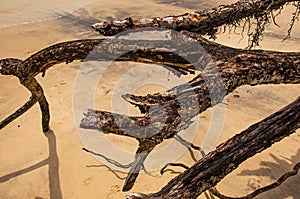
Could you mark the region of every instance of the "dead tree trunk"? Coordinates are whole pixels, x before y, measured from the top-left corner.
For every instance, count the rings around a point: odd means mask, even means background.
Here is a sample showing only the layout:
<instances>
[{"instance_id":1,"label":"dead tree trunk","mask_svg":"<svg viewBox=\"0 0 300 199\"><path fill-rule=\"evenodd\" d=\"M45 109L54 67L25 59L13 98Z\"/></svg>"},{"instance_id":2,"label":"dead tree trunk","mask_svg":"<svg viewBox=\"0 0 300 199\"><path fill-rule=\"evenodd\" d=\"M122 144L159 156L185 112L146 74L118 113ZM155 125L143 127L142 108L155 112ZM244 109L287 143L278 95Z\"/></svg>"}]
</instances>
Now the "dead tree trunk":
<instances>
[{"instance_id":1,"label":"dead tree trunk","mask_svg":"<svg viewBox=\"0 0 300 199\"><path fill-rule=\"evenodd\" d=\"M143 27L161 27L180 31L189 30L185 34L197 40L199 44L203 46L215 62L215 67L208 67L199 69L198 65L206 61L197 48L192 51L187 51L188 44L183 40L180 50L182 56L178 56L177 48L165 48L173 45L171 41L125 41L121 39L111 40L96 39L72 41L57 44L41 50L23 61L15 59L8 59L0 60L0 73L4 75L15 75L20 81L33 95L27 103L16 112L0 123L0 129L22 114L38 101L42 112L42 121L43 131L49 130L49 107L42 88L34 77L41 72L44 76L46 70L56 64L64 62L68 63L75 60L90 61L111 61L115 56L119 57L114 61L131 61L147 63L154 63L173 67L182 74L198 69L202 73L186 84L177 86L162 94L156 94L144 96L124 95L124 99L140 108L141 112L146 114L140 117L132 117L101 111L90 110L86 112L80 127L100 130L106 133L112 133L136 138L140 143L133 165L124 185L123 190L127 191L132 187L144 161L153 148L165 139L172 138L181 130L189 127L192 118L209 107L219 103L223 100L224 96L240 86L245 84L256 85L260 84L295 83L300 83L300 53L241 50L223 46L204 39L199 35L207 34L214 36L217 27L227 24L238 24L241 19L253 17L260 20L258 24L268 20L273 10L278 9L289 2L296 2L298 7L300 7L299 1L293 0L245 0L226 6L220 6L215 8L194 13L189 13L178 16L137 20L129 18L123 21L103 22L92 26L103 35L113 35L128 29ZM184 174L188 177L178 177L157 194L151 194L151 197L193 197L216 184L221 178L232 170L247 158L264 149L279 139L292 133L299 125L299 98L295 103L252 127L234 138L235 142L244 144L232 146L230 141L219 147L217 151L205 159L206 163L201 163L200 174L194 169L190 169ZM228 168L213 173L213 169L217 169L218 158L224 159L223 168ZM271 139L259 133L268 131L277 133ZM199 56L196 60L189 62L185 58L195 54ZM123 46L130 47L130 52L124 54L122 50ZM248 156L242 157L236 157L234 152L242 156L246 150ZM180 107L178 100L189 106L184 108ZM290 120L290 127L281 124ZM249 143L253 145L252 149L244 146ZM141 131L136 126L148 127ZM249 133L252 137L244 136L245 132ZM254 135L260 136L260 140L256 139ZM277 126L269 121L278 122ZM161 130L157 133L154 127ZM209 94L214 93L215 99ZM291 106L297 111L292 112ZM286 129L286 134L281 132ZM216 78L222 80L216 82ZM165 108L163 113L161 107ZM300 16L296 12L295 16ZM252 38L257 41L257 37Z\"/></svg>"},{"instance_id":2,"label":"dead tree trunk","mask_svg":"<svg viewBox=\"0 0 300 199\"><path fill-rule=\"evenodd\" d=\"M198 42L202 44L210 54L210 56L216 60L216 66L217 70L209 65L200 72L202 73L186 84L180 85L171 89L163 94L157 93L153 95L141 96L136 96L128 94L123 96L128 102L139 107L142 113L147 113L143 116L139 117L131 117L103 111L88 110L81 122L80 127L83 128L100 130L104 133L109 133L136 138L139 142L141 147L146 151L151 152L153 148L164 140L174 137L178 132L189 127L191 119L208 108L221 102L225 96L241 85L249 85L287 83L300 83L300 53L275 52L269 51L240 50L223 46L203 39L197 35L192 34L193 37L198 38ZM134 180L126 181L123 190L129 190L133 185ZM127 179L138 176L136 171L129 173ZM143 163L139 158L135 158L135 162ZM184 103L188 107L181 107ZM138 153L135 157L139 157ZM155 123L155 126L151 125Z\"/></svg>"},{"instance_id":3,"label":"dead tree trunk","mask_svg":"<svg viewBox=\"0 0 300 199\"><path fill-rule=\"evenodd\" d=\"M5 75L12 75L18 77L21 84L27 88L31 92L32 96L21 108L7 118L0 122L0 129L4 128L5 126L31 108L36 102L39 102L42 114L42 121L43 131L45 132L49 130L49 124L50 116L48 103L44 95L43 90L35 78L40 72L44 76L48 68L60 63L69 63L75 60L88 61L130 61L146 63L154 63L173 67L178 74L182 74L193 73L194 69L191 63L188 62L183 58L176 55L178 47L178 42L171 41L167 42L157 41L136 41L112 39L88 39L82 40L70 41L56 44L41 50L23 61L15 58L9 58L0 60L0 74ZM175 52L163 50L159 47L171 46ZM127 48L128 52L124 54L124 46L131 48ZM188 53L198 53L197 51ZM181 43L182 45L186 45L185 43Z\"/></svg>"},{"instance_id":4,"label":"dead tree trunk","mask_svg":"<svg viewBox=\"0 0 300 199\"><path fill-rule=\"evenodd\" d=\"M208 34L209 35L214 36L217 30L217 27L228 24L238 24L242 19L262 16L275 10L279 8L289 2L297 2L297 0L242 0L237 2L230 5L222 5L215 8L210 9L191 13L187 13L180 15L176 16L158 17L141 19L137 19L127 18L121 21L107 21L94 24L92 27L101 34L107 36L114 35L126 30L138 28L153 27L158 27L176 30L177 31L185 30L198 33L202 35Z\"/></svg>"},{"instance_id":5,"label":"dead tree trunk","mask_svg":"<svg viewBox=\"0 0 300 199\"><path fill-rule=\"evenodd\" d=\"M250 126L249 128L220 145L212 152L192 166L192 167L173 179L157 193L145 195L141 194L132 194L127 197L129 199L144 199L167 198L169 199L184 198L188 199L197 197L198 195L214 186L225 176L231 172L247 159L271 146L273 144L288 136L300 127L300 96L295 101L282 109L263 120Z\"/></svg>"},{"instance_id":6,"label":"dead tree trunk","mask_svg":"<svg viewBox=\"0 0 300 199\"><path fill-rule=\"evenodd\" d=\"M41 87L34 77L39 73L44 73L50 67L58 63L86 59L83 61L96 60L101 61L110 60L115 55L121 55L116 61L131 61L162 64L174 67L182 73L189 72L200 68L202 73L186 84L177 86L163 94L157 94L144 96L123 95L126 100L139 107L142 112L148 114L139 118L123 116L119 117L125 129L130 129L131 133L127 135L137 138L140 142L142 151L149 151L165 139L174 137L179 130L188 128L191 119L198 114L213 105L220 103L225 95L242 85L248 84L253 85L275 83L300 83L300 53L282 52L239 50L214 43L204 39L199 34L185 33L197 40L198 44L206 49L209 55L205 55L198 47L192 51L186 52L187 43L183 35L179 35L180 38L172 38L176 41L181 41L180 53L176 50L169 52L165 50L167 46L172 49L177 49L178 45L172 41L152 41L100 40L83 40L66 42L54 45L44 49L31 56L22 62L15 59L8 59L0 60L0 74L17 76L22 84L33 94L30 100L15 113L0 123L0 129L19 116L39 101L42 113L42 121L43 131L48 131L50 117L48 104ZM106 133L127 134L118 129L119 125L113 125L117 114L113 114L106 112L96 112L105 116L101 120L97 114L97 120L92 118L96 115L88 113L80 126L85 128L98 129L102 130ZM132 125L147 126L152 119L163 130L156 134L155 128L150 125L141 132L137 129L133 130ZM120 49L129 44L133 50L123 55ZM125 184L124 190L129 190L133 185L134 180L126 180L130 184ZM195 56L194 62L190 63L184 57ZM179 106L178 100L189 106L183 109ZM167 114L161 114L159 109L162 105ZM215 61L215 67L207 63L213 60ZM149 48L139 49L146 44ZM203 68L195 67L199 65L208 66ZM115 50L107 52L111 47ZM214 98L209 94L214 92ZM180 58L177 53L184 55ZM154 107L150 113L150 107ZM99 54L103 56L94 56Z\"/></svg>"}]
</instances>

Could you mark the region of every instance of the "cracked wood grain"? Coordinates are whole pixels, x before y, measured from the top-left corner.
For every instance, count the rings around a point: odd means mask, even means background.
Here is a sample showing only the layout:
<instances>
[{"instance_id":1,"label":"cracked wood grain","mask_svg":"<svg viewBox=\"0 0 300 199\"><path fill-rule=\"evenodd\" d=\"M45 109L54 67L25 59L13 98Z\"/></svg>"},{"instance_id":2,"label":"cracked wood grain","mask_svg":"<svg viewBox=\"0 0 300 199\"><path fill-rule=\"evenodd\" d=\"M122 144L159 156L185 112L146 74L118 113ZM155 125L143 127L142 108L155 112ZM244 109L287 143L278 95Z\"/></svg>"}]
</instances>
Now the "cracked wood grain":
<instances>
[{"instance_id":1,"label":"cracked wood grain","mask_svg":"<svg viewBox=\"0 0 300 199\"><path fill-rule=\"evenodd\" d=\"M175 16L158 17L138 19L127 18L123 20L107 21L96 23L91 26L102 35L108 36L115 35L121 32L132 29L149 27L158 28L156 27L163 28L172 29L178 31L186 30L190 32L195 32L203 35L207 34L213 36L216 32L218 27L228 24L237 24L242 19L260 15L260 14L277 9L289 2L296 2L296 0L242 0L229 5L221 5L217 7L200 11L193 12Z\"/></svg>"},{"instance_id":2,"label":"cracked wood grain","mask_svg":"<svg viewBox=\"0 0 300 199\"><path fill-rule=\"evenodd\" d=\"M213 187L228 174L238 167L244 161L258 153L270 147L275 143L295 132L300 126L300 96L297 99L285 107L259 122L250 126L250 127L221 144L217 148L184 172L173 179L164 187L156 193L150 194L133 193L128 195L126 199L156 199L160 198L176 199L183 198L188 199L195 198L203 192ZM297 164L293 171L283 176L279 181L280 182L290 175L298 174L299 164Z\"/></svg>"}]
</instances>

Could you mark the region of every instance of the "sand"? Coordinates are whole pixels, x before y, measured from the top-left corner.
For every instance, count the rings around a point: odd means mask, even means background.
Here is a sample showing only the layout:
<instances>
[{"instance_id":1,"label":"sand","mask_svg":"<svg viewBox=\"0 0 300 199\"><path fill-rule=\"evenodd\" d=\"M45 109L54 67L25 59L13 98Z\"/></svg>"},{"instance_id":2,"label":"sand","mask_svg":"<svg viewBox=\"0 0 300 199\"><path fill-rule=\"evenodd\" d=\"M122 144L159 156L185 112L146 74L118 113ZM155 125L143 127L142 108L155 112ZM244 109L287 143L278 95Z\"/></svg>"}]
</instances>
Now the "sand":
<instances>
[{"instance_id":1,"label":"sand","mask_svg":"<svg viewBox=\"0 0 300 199\"><path fill-rule=\"evenodd\" d=\"M85 146L78 135L73 116L73 96L76 77L80 63L74 63L69 65L61 64L48 70L45 78L38 76L39 81L43 87L50 105L51 115L51 128L57 139L50 136L49 141L42 132L40 123L41 117L37 104L26 113L3 129L0 135L0 198L50 198L50 194L54 198L64 197L69 199L84 198L125 198L126 193L121 191L126 174L118 171L114 173L102 162L81 149ZM134 17L145 17L171 15L192 11L190 4L186 6L168 1L147 1L143 2L135 0L125 1L115 0L113 1L98 1L88 5L77 11L67 17L41 23L36 23L1 29L0 34L0 58L13 57L24 59L33 53L49 45L68 40L101 37L88 26L100 19ZM269 115L291 102L300 94L300 85L263 85L254 87L248 86L242 86L226 97L226 115L221 133L217 145ZM292 168L295 163L300 161L300 130L289 137L243 163L239 168L229 175L217 186L222 193L232 196L240 196L272 182L284 173ZM291 39L281 42L286 32L290 18L287 11L279 20L281 27L269 26L261 46L265 49L284 51L300 51L300 23L296 25ZM4 118L26 102L30 95L19 83L16 77L0 76L1 91L0 96L0 118ZM121 64L114 64L108 70L97 88L95 108L105 110L110 110L113 90L120 77L138 64L125 65ZM150 174L141 173L131 192L151 193L160 190L169 180L177 175L169 172L162 176L156 170ZM298 175L286 181L281 187L261 195L257 198L299 198L300 192L299 188L300 176ZM200 115L200 120L197 133L193 143L197 145L201 145L211 123L212 109L209 109ZM105 135L109 140L121 149L131 154L135 151L137 144L135 140L112 135ZM217 41L229 45L239 47L245 47L247 39L237 42L242 37L227 32L218 36ZM152 93L158 90L162 91L166 88L160 86L137 89L141 94ZM187 152L175 160L190 165L195 163ZM40 166L36 164L48 158L51 151L50 165ZM88 134L101 137L100 132L89 131ZM210 5L217 3L226 3L230 1L210 1ZM130 154L125 160L134 160ZM208 198L204 194L198 198ZM194 9L199 7L204 5L195 5ZM172 168L177 171L183 171L178 168ZM56 151L58 160L54 159Z\"/></svg>"}]
</instances>

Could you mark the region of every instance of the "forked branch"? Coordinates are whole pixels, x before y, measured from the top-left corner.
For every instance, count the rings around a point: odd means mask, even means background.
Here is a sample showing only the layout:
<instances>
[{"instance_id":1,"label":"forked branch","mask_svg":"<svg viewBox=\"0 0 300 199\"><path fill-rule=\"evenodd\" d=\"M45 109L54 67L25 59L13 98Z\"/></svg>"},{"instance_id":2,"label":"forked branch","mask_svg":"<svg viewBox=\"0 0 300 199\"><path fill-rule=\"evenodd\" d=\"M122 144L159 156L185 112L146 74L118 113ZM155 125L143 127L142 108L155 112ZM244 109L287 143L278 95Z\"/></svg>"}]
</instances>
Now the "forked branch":
<instances>
[{"instance_id":1,"label":"forked branch","mask_svg":"<svg viewBox=\"0 0 300 199\"><path fill-rule=\"evenodd\" d=\"M300 126L300 96L295 101L261 121L252 125L247 129L233 137L217 147L215 151L211 152L206 156L181 174L173 179L157 193L149 194L142 194L134 193L127 196L127 199L151 199L166 198L175 199L184 198L188 199L195 198L203 192L213 187L227 175L235 169L243 162L254 155L268 148L277 142L295 132ZM297 164L292 174L297 173L299 165ZM283 179L289 175L287 175L282 178Z\"/></svg>"}]
</instances>

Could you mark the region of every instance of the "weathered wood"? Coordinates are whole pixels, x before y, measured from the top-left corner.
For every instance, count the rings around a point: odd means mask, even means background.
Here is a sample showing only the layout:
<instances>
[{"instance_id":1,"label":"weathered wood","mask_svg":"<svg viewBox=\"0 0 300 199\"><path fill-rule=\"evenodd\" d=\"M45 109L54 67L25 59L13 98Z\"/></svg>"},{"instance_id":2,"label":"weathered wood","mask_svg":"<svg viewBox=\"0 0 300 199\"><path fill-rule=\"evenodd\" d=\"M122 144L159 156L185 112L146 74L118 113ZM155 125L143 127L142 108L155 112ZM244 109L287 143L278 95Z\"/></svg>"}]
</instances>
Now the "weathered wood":
<instances>
[{"instance_id":1,"label":"weathered wood","mask_svg":"<svg viewBox=\"0 0 300 199\"><path fill-rule=\"evenodd\" d=\"M30 98L25 104L12 114L6 118L2 121L0 123L0 130L10 123L16 119L31 108L34 104L38 101L35 95L32 95Z\"/></svg>"},{"instance_id":2,"label":"weathered wood","mask_svg":"<svg viewBox=\"0 0 300 199\"><path fill-rule=\"evenodd\" d=\"M144 165L143 163L147 157L154 148L156 146L156 142L155 139L152 143L147 140L143 140L145 141L140 141L139 146L136 152L135 159L135 160L132 165L129 172L131 174L126 177L124 185L122 189L122 191L128 191L133 187L137 177L138 177L139 174L141 169Z\"/></svg>"},{"instance_id":3,"label":"weathered wood","mask_svg":"<svg viewBox=\"0 0 300 199\"><path fill-rule=\"evenodd\" d=\"M42 114L42 126L43 132L48 132L50 129L49 125L50 117L49 106L42 87L35 78L31 78L33 79L26 79L22 81L21 80L21 84L27 88L31 93L34 99L36 98L40 106L40 107ZM26 103L25 106L27 105Z\"/></svg>"},{"instance_id":4,"label":"weathered wood","mask_svg":"<svg viewBox=\"0 0 300 199\"><path fill-rule=\"evenodd\" d=\"M152 63L161 64L189 71L189 67L192 67L192 64L188 62L183 58L178 57L178 54L189 55L192 53L199 53L199 49L195 49L195 52L185 52L179 48L179 46L183 48L188 46L184 42L168 40L138 40L140 41L123 39L87 39L85 40L79 40L71 41L55 44L43 49L32 55L17 65L14 65L15 68L11 69L4 69L7 68L12 68L13 59L7 59L1 60L3 71L11 71L5 73L0 71L2 75L14 75L21 79L31 79L40 73L44 73L49 68L60 63L69 63L75 60L86 61L132 61L146 63Z\"/></svg>"},{"instance_id":5,"label":"weathered wood","mask_svg":"<svg viewBox=\"0 0 300 199\"><path fill-rule=\"evenodd\" d=\"M259 50L244 50L232 48L204 39L198 34L185 32L188 36L197 40L204 48L208 53L212 60L214 60L216 70L207 67L202 70L201 73L192 80L186 84L177 86L169 90L162 94L158 93L153 94L149 94L146 96L136 96L129 94L123 95L123 98L133 105L138 106L143 113L147 112L151 106L174 100L176 98L177 100L186 97L186 94L191 92L187 88L193 88L199 99L204 105L200 105L200 110L206 110L205 102L212 100L206 96L208 87L212 93L213 92L218 93L219 85L214 85L218 81L208 81L209 77L217 77L219 73L224 84L226 95L241 85L276 84L284 83L293 84L300 83L300 52L282 52ZM219 103L223 99L222 97L218 100L217 98L215 103Z\"/></svg>"},{"instance_id":6,"label":"weathered wood","mask_svg":"<svg viewBox=\"0 0 300 199\"><path fill-rule=\"evenodd\" d=\"M259 122L250 126L250 127L217 147L217 148L184 172L173 179L164 187L159 192L151 194L142 194L134 193L127 196L127 199L153 199L160 198L177 199L187 198L185 199L197 198L198 195L216 185L220 180L239 166L243 162L254 155L268 148L273 144L288 136L300 127L300 96L295 101L270 116Z\"/></svg>"},{"instance_id":7,"label":"weathered wood","mask_svg":"<svg viewBox=\"0 0 300 199\"><path fill-rule=\"evenodd\" d=\"M4 58L6 59L1 59L0 62L0 74L5 75L13 75L17 76L18 72L18 65L24 61L19 59L13 58Z\"/></svg>"},{"instance_id":8,"label":"weathered wood","mask_svg":"<svg viewBox=\"0 0 300 199\"><path fill-rule=\"evenodd\" d=\"M180 74L194 73L195 67L183 57L191 55L188 53L204 53L198 48L194 48L195 51L187 53L183 51L188 44L182 41L176 41L172 40L166 41L137 41L117 39L88 39L82 40L70 41L56 44L41 50L23 61L15 58L8 58L0 60L0 74L5 75L13 75L19 78L21 84L27 88L31 92L33 97L23 106L14 113L0 123L0 129L4 128L9 123L24 113L38 101L43 115L42 120L43 130L44 132L48 131L50 118L48 103L41 87L34 77L40 73L44 76L47 69L57 64L66 62L69 63L75 60L88 61L132 61L146 63L154 63L173 67ZM182 57L178 56L176 53L182 54Z\"/></svg>"},{"instance_id":9,"label":"weathered wood","mask_svg":"<svg viewBox=\"0 0 300 199\"><path fill-rule=\"evenodd\" d=\"M131 117L124 115L102 111L89 110L85 112L85 117L81 120L80 128L95 129L105 133L109 133L136 138L140 143L143 138L143 148L153 147L153 140L155 146L167 139L174 137L178 132L189 127L190 123L194 117L208 108L221 102L225 96L241 85L250 85L288 83L300 83L300 53L294 53L252 50L242 50L226 47L195 36L198 40L207 50L213 58L217 59L216 66L217 70L208 66L200 72L202 73L186 84L177 86L162 94L157 93L153 95L149 94L145 96L124 95L123 97L132 104L138 106L142 113L147 113L143 116L137 117ZM136 173L129 173L127 177L132 179L132 175L138 177ZM181 103L187 105L186 107L181 107ZM129 187L125 182L124 187ZM135 159L141 163L140 159Z\"/></svg>"},{"instance_id":10,"label":"weathered wood","mask_svg":"<svg viewBox=\"0 0 300 199\"><path fill-rule=\"evenodd\" d=\"M186 84L180 85L171 89L164 94L158 94L144 96L124 95L124 99L140 108L141 112L147 114L140 117L132 117L101 111L89 110L82 121L81 127L101 130L105 133L112 133L136 138L140 144L133 165L122 190L127 191L132 187L144 161L153 148L164 140L175 136L180 130L188 128L192 118L209 107L221 102L225 96L239 86L247 84L253 85L275 83L300 83L299 53L285 53L265 51L249 51L230 48L202 39L200 35L186 32L191 37L204 47L216 63L216 68L210 66L203 68L196 67L206 62L206 57L199 48L190 48L186 40L155 41L131 41L119 39L97 39L70 41L53 45L38 52L21 62L17 59L10 59L0 60L0 73L4 75L13 75L18 77L20 81L32 94L32 98L22 107L8 118L1 122L0 129L27 110L38 101L42 112L42 119L43 131L48 131L50 115L48 104L42 88L34 77L41 72L44 76L47 69L58 63L69 63L75 60L88 61L133 61L147 63L153 63L175 67L182 74L199 69L202 73ZM277 9L289 2L294 2L294 0L269 0L265 1L259 0L245 0L226 6L220 6L216 8L194 13L189 13L177 16L139 20L133 20L129 18L125 20L99 24L93 26L102 34L111 35L127 29L142 27L158 27L192 31L197 33L214 35L217 27L226 24L233 24L244 18L269 14L273 9ZM198 58L192 62L186 58L192 56ZM182 109L178 101L182 102L188 106ZM177 41L182 43L179 49ZM124 53L124 46L128 52ZM216 82L216 78L222 80ZM210 93L214 93L213 99Z\"/></svg>"},{"instance_id":11,"label":"weathered wood","mask_svg":"<svg viewBox=\"0 0 300 199\"><path fill-rule=\"evenodd\" d=\"M179 31L185 30L202 34L214 35L216 32L218 27L228 24L238 24L242 19L262 15L277 9L289 2L295 2L298 0L242 0L237 2L230 5L221 5L217 7L210 9L195 12L191 13L186 13L181 15L175 16L157 17L151 18L137 19L127 18L121 21L106 21L97 23L91 26L102 35L108 36L115 35L126 30L139 28L152 27L156 28L157 27L171 29Z\"/></svg>"},{"instance_id":12,"label":"weathered wood","mask_svg":"<svg viewBox=\"0 0 300 199\"><path fill-rule=\"evenodd\" d=\"M44 73L49 67L62 62L69 62L81 59L106 61L118 56L117 61L132 61L163 64L176 67L183 70L192 69L192 64L199 65L203 63L206 64L204 52L197 48L192 48L194 51L185 52L185 48L180 48L180 52L175 48L179 44L173 42L182 41L181 46L187 46L182 38L173 38L174 41L134 41L122 40L83 40L66 42L54 45L39 51L22 62L16 59L9 59L1 60L1 73L5 75L14 75L18 77L23 85L34 95L28 103L7 119L1 122L1 128L23 113L35 104L35 100L39 102L42 113L42 121L43 131L48 131L50 115L48 104L43 92L42 88L34 78L39 73ZM167 110L167 118L164 116L157 117L158 110L154 108L152 113L140 118L130 118L123 116L121 120L128 126L124 129L132 129L130 121L134 119L143 126L149 123L149 118L156 118L158 126L162 128L161 132L157 133L151 128L142 128L146 131L141 132L139 128L129 134L136 138L141 138L150 137L155 133L156 146L164 139L173 137L181 129L188 128L190 120L196 115L211 106L211 98L208 92L215 92L217 97L212 104L220 103L224 96L219 90L222 85L218 85L215 81L206 81L217 77L216 71L212 68L204 67L200 74L187 84L178 86L170 90L163 94L148 95L144 97L129 95L124 96L129 102L138 106L144 112L148 112L151 106L161 105ZM198 44L204 47L209 54L216 62L216 68L220 70L221 78L225 86L226 93L231 92L240 85L249 84L253 85L271 83L300 83L299 73L299 53L287 53L264 51L253 51L236 49L220 45L202 38L198 34L186 33L190 37L197 39ZM192 54L198 56L194 63L189 63L183 58L178 56L175 52L187 57ZM185 101L189 106L187 110L180 110L174 107L178 106L178 100ZM117 125L109 125L109 132L118 134ZM123 55L122 47L130 45L132 50ZM95 128L94 124L89 123L84 128ZM192 88L196 95L190 96L190 90L186 88ZM144 45L151 47L147 49L139 49ZM107 131L107 127L99 126L101 130ZM107 49L111 49L115 49L107 54ZM180 115L186 115L187 117L181 119ZM104 113L109 117L113 117L108 113ZM161 121L168 121L167 125ZM185 124L179 127L178 124ZM167 48L171 52L166 51ZM178 35L180 37L184 35Z\"/></svg>"},{"instance_id":13,"label":"weathered wood","mask_svg":"<svg viewBox=\"0 0 300 199\"><path fill-rule=\"evenodd\" d=\"M184 40L138 40L140 41L121 39L91 39L71 41L55 44L39 51L23 61L15 58L9 58L0 60L0 73L3 75L13 75L19 78L21 84L25 86L39 102L43 117L42 116L43 129L45 133L48 129L50 116L48 104L46 98L43 93L42 88L38 88L38 82L33 78L41 72L44 76L47 69L59 63L69 63L75 60L88 61L131 61L145 63L153 63L173 67L176 71L177 75L190 73L194 73L195 67L194 69L193 64L200 65L202 60L198 60L194 63L188 62L186 58L192 54L201 54L203 58L205 53L203 50L196 42L186 42L187 38ZM13 117L15 119L22 114L32 106L27 103L26 104L6 119L1 122L0 129L11 122ZM190 49L188 52L185 51L186 47ZM190 48L193 44L195 48Z\"/></svg>"},{"instance_id":14,"label":"weathered wood","mask_svg":"<svg viewBox=\"0 0 300 199\"><path fill-rule=\"evenodd\" d=\"M192 42L186 42L187 38L177 38L183 35L172 35L173 40L144 41L113 39L103 40L105 39L93 39L70 41L56 44L41 50L23 61L14 58L0 60L1 67L0 72L4 75L13 75L18 77L20 81L26 88L35 87L31 82L35 82L34 77L41 72L45 75L46 70L53 65L65 62L68 63L74 60L91 61L130 61L161 64L176 68L180 73L185 74L206 65L205 61L206 57L204 50L198 47L203 46L214 60L221 61L216 65L226 64L229 62L233 63L234 60L229 60L229 58L233 59L234 55L241 54L235 58L237 63L239 61L245 63L242 59L247 56L246 53L253 53L249 51L243 51L223 46L217 44L201 38L196 34L189 34L189 36L197 40L199 46ZM42 114L46 117L43 117L43 129L47 131L49 124L49 115L47 103L45 96L40 97L36 96L41 106ZM292 56L293 58L292 62L296 62L298 53L275 53L274 51L273 56L285 57ZM198 58L192 62L187 61L190 56ZM288 60L282 60L276 59L276 61L283 61L288 64ZM124 47L128 51L124 55ZM269 74L266 78L270 78ZM288 83L287 81L280 83ZM29 89L30 92L35 91ZM131 99L132 103L135 100Z\"/></svg>"},{"instance_id":15,"label":"weathered wood","mask_svg":"<svg viewBox=\"0 0 300 199\"><path fill-rule=\"evenodd\" d=\"M246 195L237 197L233 197L225 195L219 192L216 187L213 187L208 190L210 193L217 197L221 199L251 199L263 193L271 190L278 187L283 183L289 178L298 174L298 172L300 169L300 162L296 163L292 170L285 173L279 178L274 182L268 185L261 187L250 193ZM167 172L166 167L171 166L176 166L181 167L187 169L191 168L181 163L169 163L161 169L160 173L163 174L166 170ZM198 160L194 161L197 162L197 161ZM171 171L174 173L172 170Z\"/></svg>"},{"instance_id":16,"label":"weathered wood","mask_svg":"<svg viewBox=\"0 0 300 199\"><path fill-rule=\"evenodd\" d=\"M215 92L217 97L214 105L221 102L225 95L242 85L276 84L283 83L300 83L300 53L286 52L279 52L255 50L240 50L227 47L199 38L202 44L208 41L210 56L217 59L215 67L219 70L214 70L210 68L205 68L199 75L189 82L175 87L162 94L158 93L152 95L142 96L136 96L127 94L123 96L129 102L139 107L142 111L148 113L144 116L140 117L130 117L103 111L88 110L85 115L81 123L81 128L86 128L102 130L106 133L114 133L120 135L130 136L136 138L152 137L151 128L145 128L145 132L133 128L134 125L144 126L148 126L151 119L159 125L164 126L164 121L168 121L168 125L174 125L173 127L169 126L167 131L173 131L173 133L165 132L159 138L173 137L178 126L173 123L176 119L171 117L180 117L180 115L187 115L189 120L193 117L211 106L211 92ZM191 107L186 110L183 110L178 107L178 101L185 101ZM210 78L217 78L220 72L220 81L210 81ZM219 89L223 84L225 89L223 95ZM119 127L123 129L130 129L130 133L124 133ZM161 109L167 110L168 115L163 115ZM148 112L151 105L152 111ZM192 90L194 95L190 95ZM198 99L198 103L193 101ZM181 118L176 121L181 122ZM184 113L183 111L189 111Z\"/></svg>"}]
</instances>

